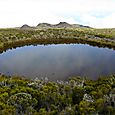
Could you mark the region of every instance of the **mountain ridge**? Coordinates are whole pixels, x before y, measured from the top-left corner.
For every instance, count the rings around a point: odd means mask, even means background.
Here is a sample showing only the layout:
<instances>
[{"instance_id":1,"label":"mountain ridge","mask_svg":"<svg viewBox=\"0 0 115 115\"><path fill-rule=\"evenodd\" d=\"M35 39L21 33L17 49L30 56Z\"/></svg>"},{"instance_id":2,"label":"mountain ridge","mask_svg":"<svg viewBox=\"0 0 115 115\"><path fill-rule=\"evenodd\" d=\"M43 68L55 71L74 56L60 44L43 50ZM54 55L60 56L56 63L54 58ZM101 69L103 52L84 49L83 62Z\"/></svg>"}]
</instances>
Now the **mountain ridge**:
<instances>
[{"instance_id":1,"label":"mountain ridge","mask_svg":"<svg viewBox=\"0 0 115 115\"><path fill-rule=\"evenodd\" d=\"M42 29L55 28L92 28L90 26L86 26L78 24L70 24L66 22L59 22L58 24L54 24L44 23L40 23L36 26L34 27L28 26L30 25L25 24L21 27L19 28L22 29L28 29L26 30L31 29Z\"/></svg>"}]
</instances>

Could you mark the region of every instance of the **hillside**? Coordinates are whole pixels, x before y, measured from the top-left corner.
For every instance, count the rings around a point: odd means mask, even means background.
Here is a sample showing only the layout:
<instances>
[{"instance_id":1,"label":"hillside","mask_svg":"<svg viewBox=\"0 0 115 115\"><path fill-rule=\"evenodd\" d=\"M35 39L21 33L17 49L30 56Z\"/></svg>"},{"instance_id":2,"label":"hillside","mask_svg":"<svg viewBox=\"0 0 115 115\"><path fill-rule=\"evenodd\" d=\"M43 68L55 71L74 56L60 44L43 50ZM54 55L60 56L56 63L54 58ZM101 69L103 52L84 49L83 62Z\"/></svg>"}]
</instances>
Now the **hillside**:
<instances>
[{"instance_id":1,"label":"hillside","mask_svg":"<svg viewBox=\"0 0 115 115\"><path fill-rule=\"evenodd\" d=\"M19 28L25 30L30 30L35 28L30 26L26 24L21 27Z\"/></svg>"}]
</instances>

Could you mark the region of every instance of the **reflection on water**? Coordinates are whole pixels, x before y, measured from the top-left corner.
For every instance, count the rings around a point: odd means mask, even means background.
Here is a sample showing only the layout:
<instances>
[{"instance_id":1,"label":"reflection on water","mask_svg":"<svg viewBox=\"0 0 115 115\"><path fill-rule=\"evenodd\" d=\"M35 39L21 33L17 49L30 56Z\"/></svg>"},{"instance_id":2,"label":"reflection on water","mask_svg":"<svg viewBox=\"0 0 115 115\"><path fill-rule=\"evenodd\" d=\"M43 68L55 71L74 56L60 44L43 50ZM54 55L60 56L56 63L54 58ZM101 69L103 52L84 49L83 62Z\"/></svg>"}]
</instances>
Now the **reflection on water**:
<instances>
[{"instance_id":1,"label":"reflection on water","mask_svg":"<svg viewBox=\"0 0 115 115\"><path fill-rule=\"evenodd\" d=\"M20 75L27 76L31 78L39 77L39 78L43 77L47 77L51 80L66 80L68 77L73 76L79 76L77 75L84 76L88 76L89 78L96 79L98 76L103 75L115 74L115 51L110 49L93 47L88 45L78 44L61 44L59 45L50 45L46 46L42 45L34 46L27 46L10 50L1 54L0 55L0 72L5 74L14 75Z\"/></svg>"}]
</instances>

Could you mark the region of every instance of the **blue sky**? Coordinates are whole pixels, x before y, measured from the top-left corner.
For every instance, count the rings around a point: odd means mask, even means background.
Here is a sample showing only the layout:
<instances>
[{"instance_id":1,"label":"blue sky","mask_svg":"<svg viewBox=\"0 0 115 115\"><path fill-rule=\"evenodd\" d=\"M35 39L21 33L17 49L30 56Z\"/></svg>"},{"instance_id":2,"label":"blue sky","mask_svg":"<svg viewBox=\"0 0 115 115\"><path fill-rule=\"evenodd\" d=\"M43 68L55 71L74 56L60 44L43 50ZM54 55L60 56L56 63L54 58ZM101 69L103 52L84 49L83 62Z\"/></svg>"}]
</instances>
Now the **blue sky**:
<instances>
[{"instance_id":1,"label":"blue sky","mask_svg":"<svg viewBox=\"0 0 115 115\"><path fill-rule=\"evenodd\" d=\"M16 27L24 25L22 24L27 24L31 26L35 26L39 23L45 22L55 24L60 22L61 21L67 22L73 24L71 23L76 23L86 25L97 28L115 28L115 0L0 0L0 28L5 27Z\"/></svg>"}]
</instances>

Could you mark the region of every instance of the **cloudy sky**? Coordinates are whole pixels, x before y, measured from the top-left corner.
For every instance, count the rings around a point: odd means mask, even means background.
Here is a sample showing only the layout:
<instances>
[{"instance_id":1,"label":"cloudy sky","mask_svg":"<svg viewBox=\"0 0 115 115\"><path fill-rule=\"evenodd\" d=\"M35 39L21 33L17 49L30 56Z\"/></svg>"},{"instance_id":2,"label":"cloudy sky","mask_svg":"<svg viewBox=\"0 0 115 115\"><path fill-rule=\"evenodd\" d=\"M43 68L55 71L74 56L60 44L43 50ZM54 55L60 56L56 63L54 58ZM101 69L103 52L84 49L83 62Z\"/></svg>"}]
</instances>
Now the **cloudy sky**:
<instances>
[{"instance_id":1,"label":"cloudy sky","mask_svg":"<svg viewBox=\"0 0 115 115\"><path fill-rule=\"evenodd\" d=\"M31 26L36 26L40 21L41 23L44 22L51 23L53 24L58 23L61 21L67 22L73 24L71 23L76 23L86 25L93 27L100 28L115 28L115 0L0 0L0 28L5 27L16 27L24 25L22 24L27 24Z\"/></svg>"}]
</instances>

